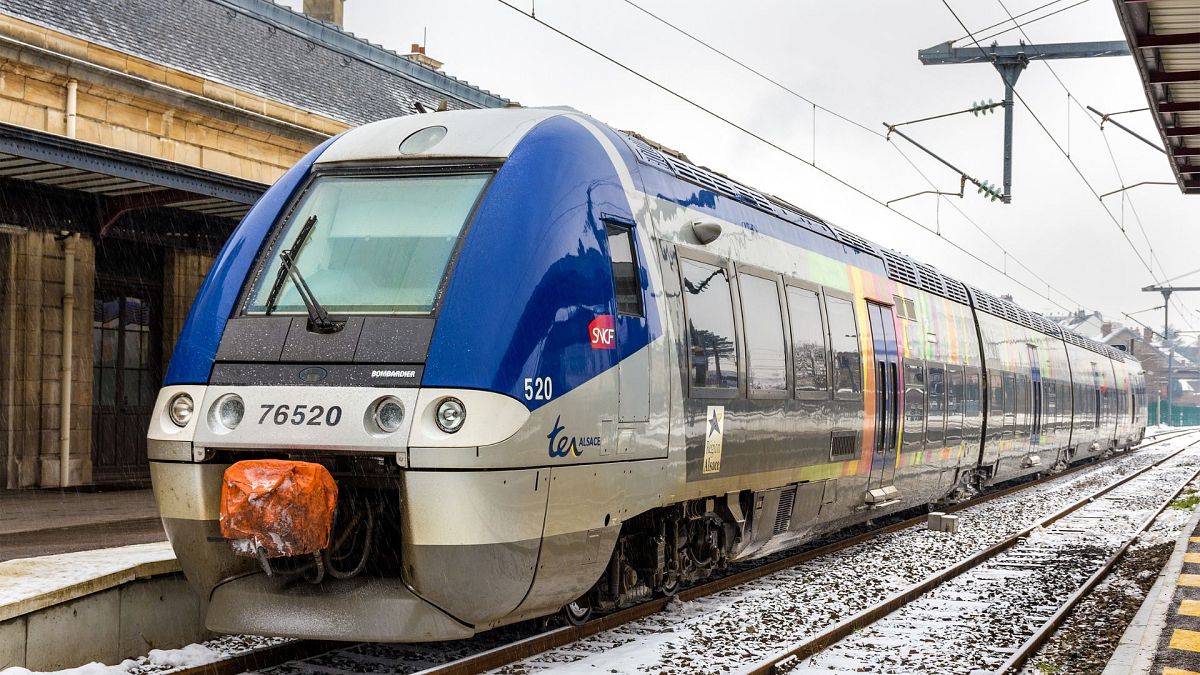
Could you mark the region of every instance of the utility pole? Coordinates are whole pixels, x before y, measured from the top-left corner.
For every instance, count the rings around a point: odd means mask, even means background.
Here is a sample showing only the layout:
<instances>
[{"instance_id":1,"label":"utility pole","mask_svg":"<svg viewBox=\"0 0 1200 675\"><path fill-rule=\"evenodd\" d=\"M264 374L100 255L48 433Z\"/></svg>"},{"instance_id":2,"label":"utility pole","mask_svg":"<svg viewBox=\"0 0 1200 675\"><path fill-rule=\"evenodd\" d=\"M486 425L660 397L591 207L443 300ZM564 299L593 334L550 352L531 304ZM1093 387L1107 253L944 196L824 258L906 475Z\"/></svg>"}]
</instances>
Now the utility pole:
<instances>
[{"instance_id":1,"label":"utility pole","mask_svg":"<svg viewBox=\"0 0 1200 675\"><path fill-rule=\"evenodd\" d=\"M1142 292L1160 292L1164 299L1164 323L1163 338L1168 344L1168 351L1166 404L1167 412L1166 416L1168 426L1172 425L1172 408L1173 376L1174 346L1170 340L1169 327L1169 299L1173 292L1195 292L1200 291L1200 287L1177 287L1152 285L1143 288Z\"/></svg>"},{"instance_id":2,"label":"utility pole","mask_svg":"<svg viewBox=\"0 0 1200 675\"><path fill-rule=\"evenodd\" d=\"M1040 45L1027 45L1023 42L1015 46L1000 46L994 42L988 47L973 46L956 48L949 41L917 52L922 65L942 65L976 63L990 63L998 70L1005 87L1004 108L1003 187L1001 202L1011 203L1013 118L1014 88L1020 74L1031 60L1108 57L1131 55L1128 45L1124 40L1118 41L1044 44Z\"/></svg>"}]
</instances>

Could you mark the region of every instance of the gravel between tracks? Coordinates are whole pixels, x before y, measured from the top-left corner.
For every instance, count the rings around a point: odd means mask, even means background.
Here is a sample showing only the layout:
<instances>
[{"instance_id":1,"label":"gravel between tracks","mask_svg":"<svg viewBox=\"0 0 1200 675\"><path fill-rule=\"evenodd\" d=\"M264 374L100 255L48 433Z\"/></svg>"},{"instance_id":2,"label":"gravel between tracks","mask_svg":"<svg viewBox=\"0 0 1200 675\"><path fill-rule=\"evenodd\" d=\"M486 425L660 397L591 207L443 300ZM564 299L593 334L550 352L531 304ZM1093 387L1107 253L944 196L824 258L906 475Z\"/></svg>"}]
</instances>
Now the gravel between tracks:
<instances>
[{"instance_id":1,"label":"gravel between tracks","mask_svg":"<svg viewBox=\"0 0 1200 675\"><path fill-rule=\"evenodd\" d=\"M1177 489L1195 473L1200 448L1192 449L1103 496L1043 530L1039 529L1002 554L948 581L881 620L857 632L801 664L793 673L823 673L902 672L955 675L991 672L1005 662L1079 587L1102 566Z\"/></svg>"},{"instance_id":2,"label":"gravel between tracks","mask_svg":"<svg viewBox=\"0 0 1200 675\"><path fill-rule=\"evenodd\" d=\"M1174 549L1176 541L1185 528L1194 506L1178 498L1173 506L1164 512L1148 532L1135 543L1116 565L1108 578L1086 596L1050 639L1030 660L1021 672L1025 675L1046 675L1052 673L1069 673L1081 675L1099 675L1105 669L1125 631L1142 604ZM1180 498L1194 495L1199 486L1194 482Z\"/></svg>"}]
</instances>

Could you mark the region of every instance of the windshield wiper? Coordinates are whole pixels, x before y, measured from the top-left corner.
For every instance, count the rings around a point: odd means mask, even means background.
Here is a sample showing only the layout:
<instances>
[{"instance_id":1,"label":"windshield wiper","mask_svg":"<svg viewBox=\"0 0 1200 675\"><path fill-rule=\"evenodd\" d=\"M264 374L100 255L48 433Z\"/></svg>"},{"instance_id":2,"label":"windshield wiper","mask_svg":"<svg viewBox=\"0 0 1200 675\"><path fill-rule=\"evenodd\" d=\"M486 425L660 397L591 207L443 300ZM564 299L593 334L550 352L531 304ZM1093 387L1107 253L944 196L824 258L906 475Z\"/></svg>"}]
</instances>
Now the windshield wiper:
<instances>
[{"instance_id":1,"label":"windshield wiper","mask_svg":"<svg viewBox=\"0 0 1200 675\"><path fill-rule=\"evenodd\" d=\"M338 332L345 327L346 317L332 317L318 301L294 264L317 222L316 214L308 218L293 242L291 249L281 251L279 255L281 261L279 271L267 299L265 314L270 315L274 309L285 278L292 281L306 308L308 315L307 328L312 332L327 334Z\"/></svg>"}]
</instances>

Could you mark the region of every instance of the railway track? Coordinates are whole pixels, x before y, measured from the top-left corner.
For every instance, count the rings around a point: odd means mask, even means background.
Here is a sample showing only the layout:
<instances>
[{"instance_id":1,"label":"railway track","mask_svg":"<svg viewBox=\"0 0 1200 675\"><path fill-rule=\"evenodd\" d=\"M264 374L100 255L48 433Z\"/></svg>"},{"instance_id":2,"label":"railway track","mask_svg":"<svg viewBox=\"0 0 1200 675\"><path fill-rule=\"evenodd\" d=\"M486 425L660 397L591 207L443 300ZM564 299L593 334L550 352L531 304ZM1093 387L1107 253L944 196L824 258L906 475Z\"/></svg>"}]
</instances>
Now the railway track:
<instances>
[{"instance_id":1,"label":"railway track","mask_svg":"<svg viewBox=\"0 0 1200 675\"><path fill-rule=\"evenodd\" d=\"M1138 537L1148 529L1175 498L1200 474L1194 461L1182 466L1174 461L1200 444L1198 439L1183 448L1063 508L973 556L959 562L756 665L747 672L754 674L841 672L880 672L895 669L906 672L949 672L965 664L1000 674L1016 672L1058 628L1078 602L1099 584ZM1028 628L1028 636L1012 645L996 643L1022 634L1022 626ZM929 648L898 656L906 645L926 644ZM951 608L961 632L946 624L947 609ZM1148 510L1150 514L1131 523L1129 518ZM1139 492L1138 483L1159 482ZM969 635L984 642L968 646ZM931 626L939 626L936 636L929 633Z\"/></svg>"},{"instance_id":2,"label":"railway track","mask_svg":"<svg viewBox=\"0 0 1200 675\"><path fill-rule=\"evenodd\" d=\"M439 675L477 673L497 669L661 613L673 599L657 598L627 609L600 617L582 626L531 632L529 628L501 629L473 639L466 645L355 645L315 641L295 641L244 653L219 662L174 672L186 675L229 675L248 671L281 674L392 671ZM711 596L788 569L851 549L870 540L923 524L926 516L921 515L743 570L680 591L676 597L683 603ZM781 672L874 620L861 612L853 618L840 623L785 654L756 666L756 672ZM959 512L1099 466L1095 462L1076 466L1058 474L992 491L945 510ZM934 576L941 579L925 587L932 577L902 596L910 600L954 576L948 572L970 569L961 562ZM1106 493L1191 448L1194 443L1144 467L1099 491ZM1198 431L1185 431L1159 435L1141 446L1140 451ZM1014 544L1009 543L985 549L993 557ZM1076 511L1097 495L1091 494L1071 504ZM875 609L882 617L892 610ZM1054 520L1067 516L1059 511ZM1020 531L1026 536L1032 527ZM1124 453L1115 459L1131 457Z\"/></svg>"}]
</instances>

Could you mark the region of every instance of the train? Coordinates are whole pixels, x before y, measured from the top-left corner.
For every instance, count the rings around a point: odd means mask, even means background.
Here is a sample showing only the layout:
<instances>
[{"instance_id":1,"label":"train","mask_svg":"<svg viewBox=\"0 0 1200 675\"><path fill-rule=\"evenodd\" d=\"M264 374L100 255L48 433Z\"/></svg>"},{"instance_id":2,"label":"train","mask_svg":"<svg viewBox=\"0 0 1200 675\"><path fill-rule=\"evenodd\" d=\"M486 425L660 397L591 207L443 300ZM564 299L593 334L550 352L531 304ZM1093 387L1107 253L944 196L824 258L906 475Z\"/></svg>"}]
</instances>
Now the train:
<instances>
[{"instance_id":1,"label":"train","mask_svg":"<svg viewBox=\"0 0 1200 675\"><path fill-rule=\"evenodd\" d=\"M571 623L677 590L739 561L759 557L898 511L963 499L983 488L1132 447L1146 434L1145 381L1138 360L802 210L688 160L686 155L568 108L513 108L419 114L367 124L325 141L284 174L249 211L215 259L181 331L147 433L153 489L169 539L212 631L340 640L407 642L462 639L516 621L556 615Z\"/></svg>"}]
</instances>

